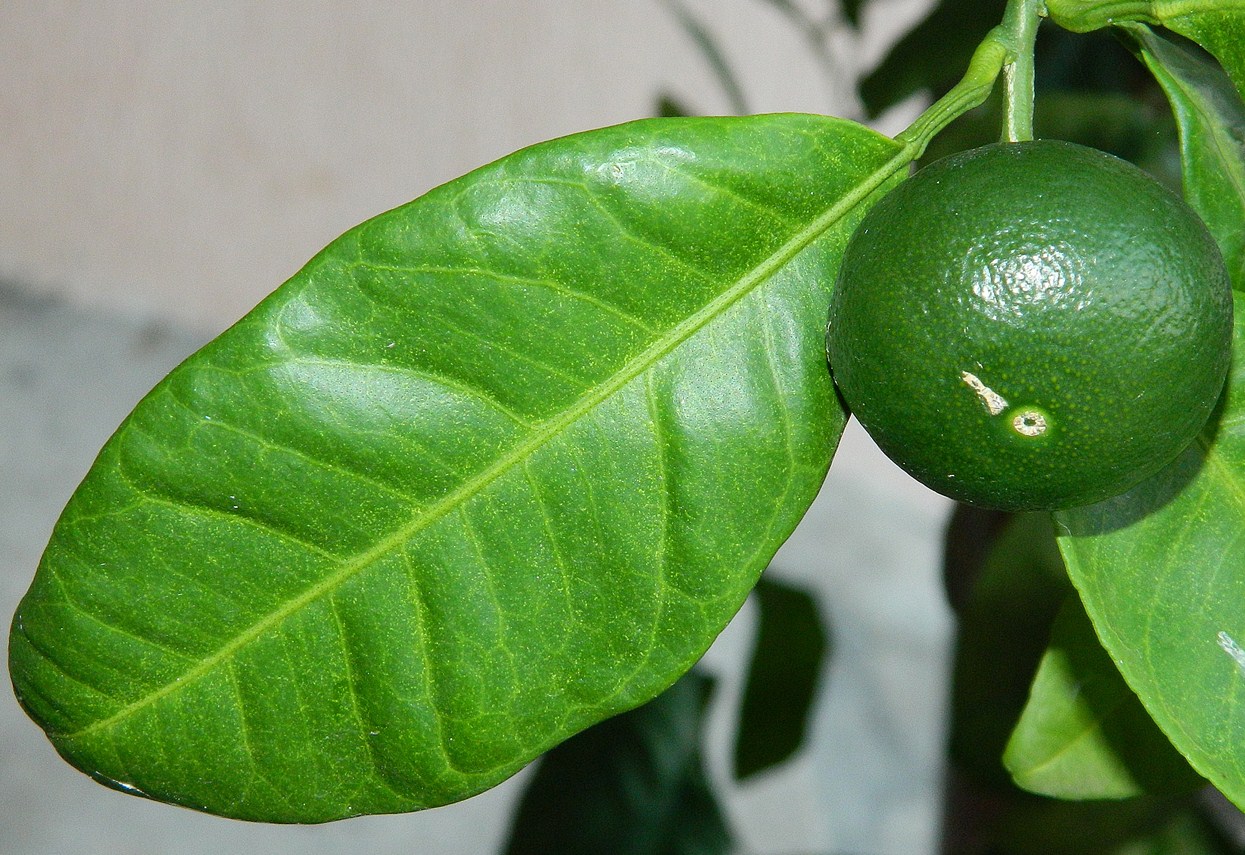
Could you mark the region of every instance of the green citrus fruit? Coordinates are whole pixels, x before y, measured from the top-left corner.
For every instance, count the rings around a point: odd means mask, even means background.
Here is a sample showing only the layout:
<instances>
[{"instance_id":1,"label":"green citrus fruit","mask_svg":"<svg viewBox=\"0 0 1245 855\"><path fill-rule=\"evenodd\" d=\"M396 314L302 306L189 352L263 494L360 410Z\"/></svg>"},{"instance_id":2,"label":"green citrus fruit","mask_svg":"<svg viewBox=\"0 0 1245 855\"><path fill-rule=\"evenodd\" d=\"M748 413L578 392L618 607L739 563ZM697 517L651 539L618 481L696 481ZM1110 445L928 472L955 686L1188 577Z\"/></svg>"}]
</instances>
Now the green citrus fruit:
<instances>
[{"instance_id":1,"label":"green citrus fruit","mask_svg":"<svg viewBox=\"0 0 1245 855\"><path fill-rule=\"evenodd\" d=\"M1186 203L1134 166L1102 152L1063 142L1039 141L986 146L943 159L918 172L871 208L847 246L831 303L827 340L831 370L849 408L887 455L926 485L963 502L1002 509L1056 509L1088 504L1122 492L1164 466L1189 445L1211 415L1228 370L1232 317L1231 288L1220 252L1203 223Z\"/></svg>"}]
</instances>

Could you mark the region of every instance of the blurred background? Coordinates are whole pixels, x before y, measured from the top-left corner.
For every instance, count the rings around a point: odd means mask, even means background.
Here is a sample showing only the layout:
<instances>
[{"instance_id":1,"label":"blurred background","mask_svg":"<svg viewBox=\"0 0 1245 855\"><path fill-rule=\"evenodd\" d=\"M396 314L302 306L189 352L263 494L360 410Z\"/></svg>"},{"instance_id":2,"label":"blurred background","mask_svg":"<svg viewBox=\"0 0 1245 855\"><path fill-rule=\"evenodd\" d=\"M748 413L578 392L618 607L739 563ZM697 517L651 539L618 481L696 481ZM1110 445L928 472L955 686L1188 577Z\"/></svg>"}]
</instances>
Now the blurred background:
<instances>
[{"instance_id":1,"label":"blurred background","mask_svg":"<svg viewBox=\"0 0 1245 855\"><path fill-rule=\"evenodd\" d=\"M270 3L10 2L0 17L0 608L7 621L27 585L58 513L109 433L145 391L189 353L233 322L346 228L512 150L555 136L677 109L693 113L805 111L864 118L856 83L928 9L928 0L778 2L774 0L524 0ZM761 854L907 855L934 850L938 836L950 625L939 578L941 536L949 505L890 466L853 425L844 441L824 492L770 571L774 579L812 591L833 650L817 679L805 749L791 761L739 784L731 774L730 747L758 612L751 600L703 662L716 681L705 761L740 851ZM499 851L529 772L467 803L421 813L294 828L242 824L151 803L102 788L63 763L7 691L0 692L0 851L20 855L80 853L487 853ZM888 134L902 129L930 99L916 91L870 121Z\"/></svg>"}]
</instances>

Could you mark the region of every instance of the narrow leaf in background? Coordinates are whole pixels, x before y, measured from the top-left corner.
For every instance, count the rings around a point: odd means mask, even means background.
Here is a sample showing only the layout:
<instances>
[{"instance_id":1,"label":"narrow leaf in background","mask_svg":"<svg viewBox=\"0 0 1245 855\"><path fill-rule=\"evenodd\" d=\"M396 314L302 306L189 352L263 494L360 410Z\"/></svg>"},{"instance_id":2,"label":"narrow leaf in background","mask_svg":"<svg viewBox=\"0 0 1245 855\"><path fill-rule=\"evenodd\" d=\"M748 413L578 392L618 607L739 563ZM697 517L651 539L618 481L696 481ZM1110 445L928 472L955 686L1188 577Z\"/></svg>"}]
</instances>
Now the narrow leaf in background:
<instances>
[{"instance_id":1,"label":"narrow leaf in background","mask_svg":"<svg viewBox=\"0 0 1245 855\"><path fill-rule=\"evenodd\" d=\"M572 733L654 697L691 666L726 624L817 493L846 420L826 370L822 329L841 249L870 199L902 176L910 154L894 142L849 121L787 114L743 119L654 119L577 135L520 151L347 232L245 318L162 380L117 431L64 511L10 633L10 670L19 699L65 758L100 781L122 790L232 817L279 822L308 822L447 804L493 786Z\"/></svg>"},{"instance_id":2,"label":"narrow leaf in background","mask_svg":"<svg viewBox=\"0 0 1245 855\"><path fill-rule=\"evenodd\" d=\"M861 24L861 16L863 8L865 4L865 0L839 0L840 9L844 19L851 26L855 29L859 29Z\"/></svg>"},{"instance_id":3,"label":"narrow leaf in background","mask_svg":"<svg viewBox=\"0 0 1245 855\"><path fill-rule=\"evenodd\" d=\"M705 709L713 687L710 679L692 671L651 702L592 727L551 750L542 759L522 799L513 822L506 855L716 855L731 850L730 832L706 778L701 743Z\"/></svg>"},{"instance_id":4,"label":"narrow leaf in background","mask_svg":"<svg viewBox=\"0 0 1245 855\"><path fill-rule=\"evenodd\" d=\"M816 601L807 592L763 576L755 591L759 614L758 632L746 680L734 753L734 774L737 779L745 779L788 760L804 742L808 719L827 652L828 641Z\"/></svg>"},{"instance_id":5,"label":"narrow leaf in background","mask_svg":"<svg viewBox=\"0 0 1245 855\"><path fill-rule=\"evenodd\" d=\"M655 115L659 117L668 118L688 117L697 114L686 106L676 98L668 94L663 94L658 97L656 106Z\"/></svg>"},{"instance_id":6,"label":"narrow leaf in background","mask_svg":"<svg viewBox=\"0 0 1245 855\"><path fill-rule=\"evenodd\" d=\"M1119 799L1148 793L1165 794L1189 792L1205 784L1159 730L1125 682L1101 646L1077 596L1069 596L1053 625L1051 643L1040 662L1028 701L1004 753L1003 760L1017 785L1032 792L1067 799Z\"/></svg>"},{"instance_id":7,"label":"narrow leaf in background","mask_svg":"<svg viewBox=\"0 0 1245 855\"><path fill-rule=\"evenodd\" d=\"M742 87L718 41L696 16L691 13L681 0L663 0L683 30L689 37L709 66L727 99L732 113L736 115L746 115L750 113Z\"/></svg>"}]
</instances>

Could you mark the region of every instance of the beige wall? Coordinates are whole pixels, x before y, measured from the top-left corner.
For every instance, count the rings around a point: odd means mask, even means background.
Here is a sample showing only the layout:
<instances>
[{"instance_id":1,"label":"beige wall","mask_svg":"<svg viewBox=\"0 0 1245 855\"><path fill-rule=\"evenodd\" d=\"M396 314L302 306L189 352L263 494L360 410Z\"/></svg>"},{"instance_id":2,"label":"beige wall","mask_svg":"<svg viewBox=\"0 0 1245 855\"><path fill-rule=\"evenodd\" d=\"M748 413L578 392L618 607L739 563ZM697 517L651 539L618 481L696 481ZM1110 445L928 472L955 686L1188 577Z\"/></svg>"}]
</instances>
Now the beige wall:
<instances>
[{"instance_id":1,"label":"beige wall","mask_svg":"<svg viewBox=\"0 0 1245 855\"><path fill-rule=\"evenodd\" d=\"M423 0L401 3L357 2L39 2L6 2L0 34L0 280L82 302L167 318L211 333L232 322L342 230L491 159L540 139L651 114L657 92L668 90L701 112L725 112L729 106L701 57L660 0ZM711 25L735 64L755 111L804 110L852 115L851 81L857 68L875 62L885 40L923 5L919 0L875 0L863 41L844 34L836 39L841 77L828 82L796 34L764 0L689 0L689 6Z\"/></svg>"}]
</instances>

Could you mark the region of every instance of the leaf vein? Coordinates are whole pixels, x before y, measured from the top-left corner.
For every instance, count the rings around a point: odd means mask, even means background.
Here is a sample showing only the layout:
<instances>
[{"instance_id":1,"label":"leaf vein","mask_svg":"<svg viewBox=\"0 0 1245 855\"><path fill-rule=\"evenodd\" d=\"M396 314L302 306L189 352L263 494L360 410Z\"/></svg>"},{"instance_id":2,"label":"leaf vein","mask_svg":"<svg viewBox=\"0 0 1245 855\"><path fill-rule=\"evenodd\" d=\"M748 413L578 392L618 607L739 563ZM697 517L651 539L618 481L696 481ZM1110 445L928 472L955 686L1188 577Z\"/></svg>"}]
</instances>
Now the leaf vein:
<instances>
[{"instance_id":1,"label":"leaf vein","mask_svg":"<svg viewBox=\"0 0 1245 855\"><path fill-rule=\"evenodd\" d=\"M500 283L508 283L545 288L557 294L592 306L650 335L657 335L660 331L637 316L593 294L579 290L549 277L535 277L504 273L480 267L420 265L404 267L361 260L351 265L400 273L417 274L438 274L464 276L476 276L495 280Z\"/></svg>"},{"instance_id":2,"label":"leaf vein","mask_svg":"<svg viewBox=\"0 0 1245 855\"><path fill-rule=\"evenodd\" d=\"M424 668L425 680L425 694L435 727L437 744L448 769L459 772L449 751L449 743L445 730L444 694L434 660L429 651L430 644L428 612L425 593L421 584L421 575L406 551L402 550L400 554L411 591L411 604L415 612L416 620L420 628L419 649Z\"/></svg>"},{"instance_id":3,"label":"leaf vein","mask_svg":"<svg viewBox=\"0 0 1245 855\"><path fill-rule=\"evenodd\" d=\"M371 736L373 729L366 717L359 703L359 698L362 693L360 680L346 629L335 596L327 597L331 617L338 638L352 712L359 726L359 738L374 773L373 778L388 792L404 802L408 799L393 787L384 773ZM360 779L352 795L357 795L365 787L365 782Z\"/></svg>"}]
</instances>

